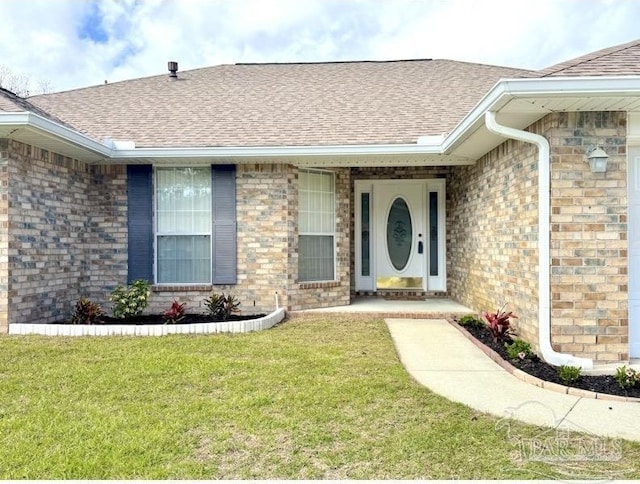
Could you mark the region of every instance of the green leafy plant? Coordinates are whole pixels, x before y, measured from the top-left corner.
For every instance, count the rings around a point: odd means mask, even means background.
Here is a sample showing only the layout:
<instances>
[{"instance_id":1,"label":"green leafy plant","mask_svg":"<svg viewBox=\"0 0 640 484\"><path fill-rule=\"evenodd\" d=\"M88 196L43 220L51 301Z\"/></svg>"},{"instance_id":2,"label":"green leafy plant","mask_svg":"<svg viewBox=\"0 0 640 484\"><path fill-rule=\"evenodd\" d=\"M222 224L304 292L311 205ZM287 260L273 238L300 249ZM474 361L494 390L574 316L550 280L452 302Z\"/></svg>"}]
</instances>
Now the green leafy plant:
<instances>
[{"instance_id":1,"label":"green leafy plant","mask_svg":"<svg viewBox=\"0 0 640 484\"><path fill-rule=\"evenodd\" d=\"M531 349L531 345L527 342L521 339L516 339L510 344L505 343L505 346L508 357L512 360L523 360L532 356L533 353Z\"/></svg>"},{"instance_id":2,"label":"green leafy plant","mask_svg":"<svg viewBox=\"0 0 640 484\"><path fill-rule=\"evenodd\" d=\"M214 292L204 301L209 315L214 319L225 321L234 313L239 312L240 303L236 297L230 294L226 296L224 293L218 294Z\"/></svg>"},{"instance_id":3,"label":"green leafy plant","mask_svg":"<svg viewBox=\"0 0 640 484\"><path fill-rule=\"evenodd\" d=\"M150 288L148 282L141 279L135 280L129 287L122 286L118 286L112 291L109 299L113 304L113 314L115 318L125 318L138 315L147 307L150 295Z\"/></svg>"},{"instance_id":4,"label":"green leafy plant","mask_svg":"<svg viewBox=\"0 0 640 484\"><path fill-rule=\"evenodd\" d=\"M100 305L92 302L87 297L81 297L77 302L70 320L70 324L85 324L89 325L103 322L102 319L103 313Z\"/></svg>"},{"instance_id":5,"label":"green leafy plant","mask_svg":"<svg viewBox=\"0 0 640 484\"><path fill-rule=\"evenodd\" d=\"M180 304L178 301L174 300L171 306L167 311L163 312L163 320L165 324L170 323L175 324L183 320L185 316L185 309L186 303Z\"/></svg>"},{"instance_id":6,"label":"green leafy plant","mask_svg":"<svg viewBox=\"0 0 640 484\"><path fill-rule=\"evenodd\" d=\"M464 315L458 320L458 324L465 327L477 327L477 328L486 326L484 322L473 315Z\"/></svg>"},{"instance_id":7,"label":"green leafy plant","mask_svg":"<svg viewBox=\"0 0 640 484\"><path fill-rule=\"evenodd\" d=\"M558 376L561 382L565 385L570 386L574 383L580 378L581 372L581 368L569 365L561 365L558 369Z\"/></svg>"},{"instance_id":8,"label":"green leafy plant","mask_svg":"<svg viewBox=\"0 0 640 484\"><path fill-rule=\"evenodd\" d=\"M493 338L494 342L502 341L503 342L509 337L515 334L511 328L510 319L518 317L512 313L504 311L506 304L494 313L489 313L483 310L482 315L487 323L488 328Z\"/></svg>"},{"instance_id":9,"label":"green leafy plant","mask_svg":"<svg viewBox=\"0 0 640 484\"><path fill-rule=\"evenodd\" d=\"M632 368L623 366L617 368L614 377L619 386L624 390L634 387L640 383L640 373Z\"/></svg>"}]
</instances>

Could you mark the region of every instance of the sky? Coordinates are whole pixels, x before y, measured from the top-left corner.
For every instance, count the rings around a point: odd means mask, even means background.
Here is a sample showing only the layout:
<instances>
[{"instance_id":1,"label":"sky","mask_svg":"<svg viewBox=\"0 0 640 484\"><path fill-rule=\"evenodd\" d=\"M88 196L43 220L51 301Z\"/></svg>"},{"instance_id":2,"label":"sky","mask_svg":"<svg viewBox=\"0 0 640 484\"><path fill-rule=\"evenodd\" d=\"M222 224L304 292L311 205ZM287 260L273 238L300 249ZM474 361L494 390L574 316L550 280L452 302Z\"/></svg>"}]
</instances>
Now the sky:
<instances>
[{"instance_id":1,"label":"sky","mask_svg":"<svg viewBox=\"0 0 640 484\"><path fill-rule=\"evenodd\" d=\"M180 71L228 63L307 62L440 58L531 69L539 69L603 48L640 38L640 0L92 0L0 0L0 78L17 80L31 93L59 91L166 73L168 61L178 61Z\"/></svg>"}]
</instances>

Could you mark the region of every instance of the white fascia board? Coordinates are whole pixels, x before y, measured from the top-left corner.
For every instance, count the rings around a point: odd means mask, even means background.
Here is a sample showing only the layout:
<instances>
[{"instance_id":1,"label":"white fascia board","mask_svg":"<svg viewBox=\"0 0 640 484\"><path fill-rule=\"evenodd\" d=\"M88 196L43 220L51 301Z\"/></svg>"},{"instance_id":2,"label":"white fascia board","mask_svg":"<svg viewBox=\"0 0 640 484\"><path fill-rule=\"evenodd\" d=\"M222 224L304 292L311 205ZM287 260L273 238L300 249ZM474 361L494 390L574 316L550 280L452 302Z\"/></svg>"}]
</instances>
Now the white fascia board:
<instances>
[{"instance_id":1,"label":"white fascia board","mask_svg":"<svg viewBox=\"0 0 640 484\"><path fill-rule=\"evenodd\" d=\"M438 155L442 153L441 144L426 145L410 144L391 144L387 145L348 145L326 146L300 146L238 147L168 148L151 148L117 149L112 150L112 157L116 159L154 158L158 159L167 158L228 158L241 157L245 158L308 157L383 155L421 154L431 154Z\"/></svg>"},{"instance_id":2,"label":"white fascia board","mask_svg":"<svg viewBox=\"0 0 640 484\"><path fill-rule=\"evenodd\" d=\"M602 76L600 77L567 77L511 79L499 81L505 85L505 91L516 97L525 97L534 95L574 97L587 95L602 96L622 96L627 95L638 96L640 92L640 76Z\"/></svg>"},{"instance_id":3,"label":"white fascia board","mask_svg":"<svg viewBox=\"0 0 640 484\"><path fill-rule=\"evenodd\" d=\"M640 76L607 76L603 77L585 77L501 79L492 88L449 134L442 144L442 153L449 153L475 131L484 126L484 116L487 111L499 112L511 99L539 96L551 97L555 96L562 97L596 96L600 97L613 96L635 96L640 97ZM541 107L541 115L552 112Z\"/></svg>"},{"instance_id":4,"label":"white fascia board","mask_svg":"<svg viewBox=\"0 0 640 484\"><path fill-rule=\"evenodd\" d=\"M74 130L34 113L28 112L2 112L0 115L0 126L14 126L17 128L24 126L34 128L60 140L74 145L104 157L111 157L112 151L110 148Z\"/></svg>"}]
</instances>

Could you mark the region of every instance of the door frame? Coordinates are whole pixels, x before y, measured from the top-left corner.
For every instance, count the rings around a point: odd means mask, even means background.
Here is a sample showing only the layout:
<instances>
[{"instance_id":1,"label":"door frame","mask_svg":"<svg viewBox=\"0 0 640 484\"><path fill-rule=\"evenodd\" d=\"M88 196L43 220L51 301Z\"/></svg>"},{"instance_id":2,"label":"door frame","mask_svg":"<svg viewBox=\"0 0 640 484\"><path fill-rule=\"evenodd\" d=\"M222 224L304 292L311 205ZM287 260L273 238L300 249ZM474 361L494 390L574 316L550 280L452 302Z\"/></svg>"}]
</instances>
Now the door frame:
<instances>
[{"instance_id":1,"label":"door frame","mask_svg":"<svg viewBox=\"0 0 640 484\"><path fill-rule=\"evenodd\" d=\"M429 266L427 256L430 252L429 237L425 237L425 262L423 266L423 291L447 292L446 271L446 196L445 192L446 180L442 178L435 179L406 179L358 180L354 181L354 253L355 291L377 292L376 281L377 281L375 252L377 240L384 236L384 228L375 226L374 200L376 188L386 185L400 185L404 183L422 183L423 189L423 226L428 228L429 216L429 210L428 203L429 193L437 193L437 213L438 275L429 276ZM363 274L363 249L368 251L369 259L368 272ZM363 227L363 209L368 199L368 222L364 221ZM368 245L363 246L363 228L368 232ZM367 197L362 196L367 193Z\"/></svg>"}]
</instances>

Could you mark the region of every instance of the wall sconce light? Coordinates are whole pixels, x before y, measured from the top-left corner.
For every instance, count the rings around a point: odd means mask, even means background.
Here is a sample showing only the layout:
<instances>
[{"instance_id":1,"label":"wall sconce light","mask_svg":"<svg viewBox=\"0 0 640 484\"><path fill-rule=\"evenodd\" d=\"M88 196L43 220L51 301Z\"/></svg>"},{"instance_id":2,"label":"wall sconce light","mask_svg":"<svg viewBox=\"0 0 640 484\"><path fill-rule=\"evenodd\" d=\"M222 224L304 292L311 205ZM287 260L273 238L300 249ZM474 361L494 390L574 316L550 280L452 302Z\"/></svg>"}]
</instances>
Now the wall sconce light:
<instances>
[{"instance_id":1,"label":"wall sconce light","mask_svg":"<svg viewBox=\"0 0 640 484\"><path fill-rule=\"evenodd\" d=\"M586 152L586 159L585 161L589 163L591 171L594 173L601 173L606 172L608 158L609 158L605 151L599 146L590 146Z\"/></svg>"}]
</instances>

